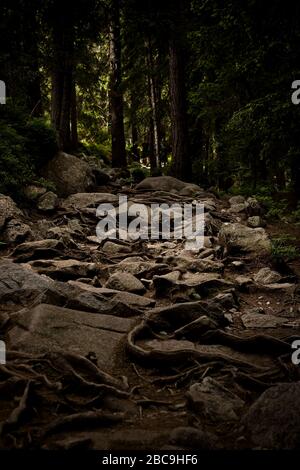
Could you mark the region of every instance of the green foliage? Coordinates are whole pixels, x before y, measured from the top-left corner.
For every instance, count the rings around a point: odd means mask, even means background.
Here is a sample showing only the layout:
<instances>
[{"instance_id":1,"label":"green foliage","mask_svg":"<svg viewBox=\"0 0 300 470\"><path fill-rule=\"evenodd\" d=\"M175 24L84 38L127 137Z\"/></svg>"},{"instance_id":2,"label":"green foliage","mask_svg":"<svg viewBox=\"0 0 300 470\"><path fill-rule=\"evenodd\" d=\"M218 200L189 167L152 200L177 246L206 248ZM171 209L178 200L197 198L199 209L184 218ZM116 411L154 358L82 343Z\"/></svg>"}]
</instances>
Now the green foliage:
<instances>
[{"instance_id":1,"label":"green foliage","mask_svg":"<svg viewBox=\"0 0 300 470\"><path fill-rule=\"evenodd\" d=\"M137 163L132 163L129 169L131 177L131 181L133 184L137 184L138 183L148 176L149 176L149 171L147 168L143 167Z\"/></svg>"},{"instance_id":2,"label":"green foliage","mask_svg":"<svg viewBox=\"0 0 300 470\"><path fill-rule=\"evenodd\" d=\"M30 157L26 150L26 138L18 133L14 128L4 122L0 122L0 133L1 137L0 142L0 192L3 193L13 194L19 190L21 186L29 182L34 175L33 163L30 159Z\"/></svg>"},{"instance_id":3,"label":"green foliage","mask_svg":"<svg viewBox=\"0 0 300 470\"><path fill-rule=\"evenodd\" d=\"M288 236L283 236L276 238L272 239L272 256L274 260L283 259L286 261L291 261L299 257L299 250L293 243L296 239L292 237Z\"/></svg>"},{"instance_id":4,"label":"green foliage","mask_svg":"<svg viewBox=\"0 0 300 470\"><path fill-rule=\"evenodd\" d=\"M111 164L111 150L110 145L102 143L91 143L81 142L80 146L79 147L79 154L82 153L86 154L86 155L95 157L100 159L103 160L104 164L109 165Z\"/></svg>"},{"instance_id":5,"label":"green foliage","mask_svg":"<svg viewBox=\"0 0 300 470\"><path fill-rule=\"evenodd\" d=\"M57 145L55 133L51 127L47 125L43 119L39 118L35 118L26 122L24 129L24 134L27 140L26 148L34 163L36 169L39 169L53 157L58 149L57 150Z\"/></svg>"},{"instance_id":6,"label":"green foliage","mask_svg":"<svg viewBox=\"0 0 300 470\"><path fill-rule=\"evenodd\" d=\"M8 104L1 108L0 121L0 192L13 195L17 197L22 187L37 178L37 170L54 155L57 149L54 131L41 119L27 119L22 110Z\"/></svg>"}]
</instances>

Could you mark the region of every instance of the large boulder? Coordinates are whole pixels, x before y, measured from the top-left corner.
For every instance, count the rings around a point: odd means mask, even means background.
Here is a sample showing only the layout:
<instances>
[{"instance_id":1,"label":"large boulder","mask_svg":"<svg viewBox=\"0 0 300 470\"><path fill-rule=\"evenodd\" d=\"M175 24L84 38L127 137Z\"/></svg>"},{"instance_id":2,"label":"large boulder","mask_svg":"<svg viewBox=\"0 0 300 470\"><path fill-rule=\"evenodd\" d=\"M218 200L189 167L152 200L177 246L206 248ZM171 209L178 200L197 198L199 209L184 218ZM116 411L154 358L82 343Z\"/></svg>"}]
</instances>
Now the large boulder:
<instances>
[{"instance_id":1,"label":"large boulder","mask_svg":"<svg viewBox=\"0 0 300 470\"><path fill-rule=\"evenodd\" d=\"M221 228L219 235L219 241L220 245L226 248L229 253L234 253L238 252L247 253L252 253L258 255L267 255L271 253L271 242L266 232L263 228L257 228L253 229L238 223L231 223L233 224L225 223Z\"/></svg>"},{"instance_id":2,"label":"large boulder","mask_svg":"<svg viewBox=\"0 0 300 470\"><path fill-rule=\"evenodd\" d=\"M262 448L273 449L298 449L300 442L300 382L294 383L284 383L271 387L263 393L253 405L252 405L243 419L245 426L251 437L254 444Z\"/></svg>"},{"instance_id":3,"label":"large boulder","mask_svg":"<svg viewBox=\"0 0 300 470\"><path fill-rule=\"evenodd\" d=\"M35 354L69 352L85 356L92 352L96 355L99 366L109 371L113 368L120 352L120 347L125 341L126 335L134 325L135 320L94 313L89 313L45 304L41 304L36 307L23 310L14 316L14 326L9 333L9 342L14 350Z\"/></svg>"},{"instance_id":4,"label":"large boulder","mask_svg":"<svg viewBox=\"0 0 300 470\"><path fill-rule=\"evenodd\" d=\"M177 192L181 194L189 196L194 194L200 191L202 191L200 187L194 184L187 183L170 176L159 176L157 177L148 177L141 181L136 187L136 189L141 190L149 190L160 191Z\"/></svg>"},{"instance_id":5,"label":"large boulder","mask_svg":"<svg viewBox=\"0 0 300 470\"><path fill-rule=\"evenodd\" d=\"M51 181L53 181L56 187L57 193L60 197L65 197L75 193L92 191L99 183L103 184L104 179L103 175L100 183L99 178L99 172L97 172L89 166L86 162L75 156L60 151L43 169L42 172L43 176ZM107 182L110 178L107 176Z\"/></svg>"}]
</instances>

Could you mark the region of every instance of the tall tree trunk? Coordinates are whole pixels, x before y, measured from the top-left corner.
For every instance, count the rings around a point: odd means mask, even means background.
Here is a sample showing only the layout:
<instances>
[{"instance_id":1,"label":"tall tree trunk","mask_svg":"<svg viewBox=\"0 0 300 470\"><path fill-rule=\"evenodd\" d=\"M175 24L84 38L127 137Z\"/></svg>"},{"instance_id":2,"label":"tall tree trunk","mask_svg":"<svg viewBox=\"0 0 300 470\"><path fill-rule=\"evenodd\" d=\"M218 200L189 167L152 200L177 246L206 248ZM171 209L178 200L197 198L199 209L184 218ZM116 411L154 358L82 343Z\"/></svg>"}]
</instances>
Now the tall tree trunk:
<instances>
[{"instance_id":1,"label":"tall tree trunk","mask_svg":"<svg viewBox=\"0 0 300 470\"><path fill-rule=\"evenodd\" d=\"M110 104L111 126L112 150L112 167L126 167L126 153L124 127L123 112L123 95L121 87L122 85L121 62L121 45L120 22L120 0L111 0L111 11L110 34L110 77L109 92Z\"/></svg>"},{"instance_id":2,"label":"tall tree trunk","mask_svg":"<svg viewBox=\"0 0 300 470\"><path fill-rule=\"evenodd\" d=\"M76 86L74 77L72 77L72 83L71 104L71 140L72 148L76 150L78 147L78 140L77 119L77 105Z\"/></svg>"},{"instance_id":3,"label":"tall tree trunk","mask_svg":"<svg viewBox=\"0 0 300 470\"><path fill-rule=\"evenodd\" d=\"M156 163L155 150L155 146L154 127L153 119L151 116L150 121L148 136L148 140L149 158L150 162L151 174L153 174L153 173L157 167Z\"/></svg>"},{"instance_id":4,"label":"tall tree trunk","mask_svg":"<svg viewBox=\"0 0 300 470\"><path fill-rule=\"evenodd\" d=\"M152 47L151 40L150 38L146 41L147 57L148 83L149 93L149 100L151 108L152 114L153 136L154 159L153 163L157 169L160 165L160 152L161 148L160 135L160 126L159 119L157 89L155 77L155 67Z\"/></svg>"},{"instance_id":5,"label":"tall tree trunk","mask_svg":"<svg viewBox=\"0 0 300 470\"><path fill-rule=\"evenodd\" d=\"M170 85L170 103L171 111L172 133L173 170L176 177L181 179L188 180L191 178L191 163L189 157L188 142L187 110L186 101L185 78L185 70L183 44L184 34L181 22L184 14L184 9L183 0L176 0L173 11L174 11L170 32L169 43L169 63Z\"/></svg>"},{"instance_id":6,"label":"tall tree trunk","mask_svg":"<svg viewBox=\"0 0 300 470\"><path fill-rule=\"evenodd\" d=\"M73 140L73 136L77 136L77 119L74 119L74 114L72 109L74 105L74 100L73 95L75 87L74 74L74 44L73 25L65 22L63 18L62 22L58 22L54 27L53 34L54 60L52 74L51 118L53 126L57 132L58 144L60 149L66 151L73 149L73 143L78 143ZM72 138L71 135L71 125L72 127Z\"/></svg>"},{"instance_id":7,"label":"tall tree trunk","mask_svg":"<svg viewBox=\"0 0 300 470\"><path fill-rule=\"evenodd\" d=\"M131 132L132 146L134 146L138 145L138 136L137 117L137 112L136 99L133 92L132 94L131 92L130 102L131 100L130 113L130 118Z\"/></svg>"}]
</instances>

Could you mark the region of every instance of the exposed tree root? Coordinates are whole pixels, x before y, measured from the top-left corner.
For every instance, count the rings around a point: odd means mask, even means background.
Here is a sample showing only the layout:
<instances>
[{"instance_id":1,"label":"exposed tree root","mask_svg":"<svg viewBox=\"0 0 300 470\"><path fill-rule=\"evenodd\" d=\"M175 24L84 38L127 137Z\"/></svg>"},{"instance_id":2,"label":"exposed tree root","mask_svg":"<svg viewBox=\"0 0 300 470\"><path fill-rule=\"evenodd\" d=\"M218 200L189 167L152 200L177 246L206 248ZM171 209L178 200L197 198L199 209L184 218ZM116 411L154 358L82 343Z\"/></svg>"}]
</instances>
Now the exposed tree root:
<instances>
[{"instance_id":1,"label":"exposed tree root","mask_svg":"<svg viewBox=\"0 0 300 470\"><path fill-rule=\"evenodd\" d=\"M3 435L5 431L6 432L14 428L18 425L27 409L27 405L31 383L30 381L29 381L26 386L23 394L17 407L12 411L10 415L5 421L0 424L0 435Z\"/></svg>"}]
</instances>

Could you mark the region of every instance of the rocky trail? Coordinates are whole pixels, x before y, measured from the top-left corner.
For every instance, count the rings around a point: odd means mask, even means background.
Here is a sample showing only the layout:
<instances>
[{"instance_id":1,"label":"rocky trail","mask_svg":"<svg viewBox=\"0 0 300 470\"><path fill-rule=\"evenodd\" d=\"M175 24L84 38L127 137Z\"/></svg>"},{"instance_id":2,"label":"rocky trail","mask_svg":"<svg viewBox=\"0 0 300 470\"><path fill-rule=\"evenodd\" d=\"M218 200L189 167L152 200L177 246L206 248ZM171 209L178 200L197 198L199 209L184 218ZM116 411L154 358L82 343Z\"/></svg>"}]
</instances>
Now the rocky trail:
<instances>
[{"instance_id":1,"label":"rocky trail","mask_svg":"<svg viewBox=\"0 0 300 470\"><path fill-rule=\"evenodd\" d=\"M213 194L168 177L146 178L134 189L114 182L99 186L95 192L82 192L59 198L51 192L40 195L38 201L18 208L11 198L0 195L0 228L4 244L0 246L0 334L6 345L6 364L0 365L0 436L2 448L63 449L79 448L112 449L146 449L292 448L300 444L300 368L292 362L292 342L300 337L300 291L297 277L292 270L277 273L272 265L270 242L258 202L252 198L247 201L241 196L220 200ZM182 240L99 241L96 236L96 208L103 202L117 206L119 194L127 195L129 204L203 202L205 210L205 245L197 251L186 251Z\"/></svg>"}]
</instances>

